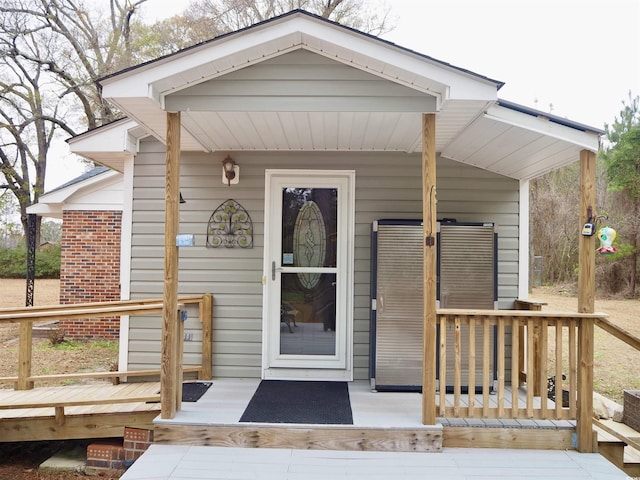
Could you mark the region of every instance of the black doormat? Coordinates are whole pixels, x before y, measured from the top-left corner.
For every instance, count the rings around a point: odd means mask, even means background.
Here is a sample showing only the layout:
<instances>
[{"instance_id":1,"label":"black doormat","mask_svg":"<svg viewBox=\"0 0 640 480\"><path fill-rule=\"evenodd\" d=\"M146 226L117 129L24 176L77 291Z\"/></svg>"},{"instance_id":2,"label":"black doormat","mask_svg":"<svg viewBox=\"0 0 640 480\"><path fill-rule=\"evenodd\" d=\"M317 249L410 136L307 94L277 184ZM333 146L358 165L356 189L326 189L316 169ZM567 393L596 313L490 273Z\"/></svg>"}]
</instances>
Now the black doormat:
<instances>
[{"instance_id":1,"label":"black doormat","mask_svg":"<svg viewBox=\"0 0 640 480\"><path fill-rule=\"evenodd\" d=\"M202 396L209 388L213 384L210 382L185 382L182 386L182 402L195 402L199 400Z\"/></svg>"},{"instance_id":2,"label":"black doormat","mask_svg":"<svg viewBox=\"0 0 640 480\"><path fill-rule=\"evenodd\" d=\"M272 423L332 424L353 424L352 413L347 382L299 381L263 380L258 387L241 418L239 422Z\"/></svg>"}]
</instances>

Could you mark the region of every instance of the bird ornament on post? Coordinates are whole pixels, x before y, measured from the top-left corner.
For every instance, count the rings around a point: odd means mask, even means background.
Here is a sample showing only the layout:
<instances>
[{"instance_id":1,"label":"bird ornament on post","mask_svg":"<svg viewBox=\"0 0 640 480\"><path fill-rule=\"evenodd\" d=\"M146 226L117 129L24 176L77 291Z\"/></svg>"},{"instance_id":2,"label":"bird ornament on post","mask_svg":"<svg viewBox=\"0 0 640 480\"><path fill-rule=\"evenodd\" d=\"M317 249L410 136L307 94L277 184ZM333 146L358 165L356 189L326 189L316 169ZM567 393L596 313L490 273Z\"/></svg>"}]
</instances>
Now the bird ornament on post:
<instances>
[{"instance_id":1,"label":"bird ornament on post","mask_svg":"<svg viewBox=\"0 0 640 480\"><path fill-rule=\"evenodd\" d=\"M612 245L616 237L616 232L613 228L609 227L603 227L598 230L597 236L600 242L601 246L596 250L601 254L612 254L616 252L617 248Z\"/></svg>"}]
</instances>

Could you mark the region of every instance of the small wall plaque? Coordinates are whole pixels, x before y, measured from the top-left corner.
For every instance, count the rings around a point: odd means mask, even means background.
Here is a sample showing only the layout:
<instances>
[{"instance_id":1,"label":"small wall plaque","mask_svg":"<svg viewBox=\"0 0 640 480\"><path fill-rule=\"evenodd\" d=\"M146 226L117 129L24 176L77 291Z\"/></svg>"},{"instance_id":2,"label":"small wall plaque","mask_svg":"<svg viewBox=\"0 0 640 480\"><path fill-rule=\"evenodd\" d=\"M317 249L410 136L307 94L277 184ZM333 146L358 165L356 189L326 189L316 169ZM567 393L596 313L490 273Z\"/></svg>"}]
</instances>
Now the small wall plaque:
<instances>
[{"instance_id":1,"label":"small wall plaque","mask_svg":"<svg viewBox=\"0 0 640 480\"><path fill-rule=\"evenodd\" d=\"M176 237L176 246L179 247L190 247L195 246L195 235L193 234L178 234Z\"/></svg>"}]
</instances>

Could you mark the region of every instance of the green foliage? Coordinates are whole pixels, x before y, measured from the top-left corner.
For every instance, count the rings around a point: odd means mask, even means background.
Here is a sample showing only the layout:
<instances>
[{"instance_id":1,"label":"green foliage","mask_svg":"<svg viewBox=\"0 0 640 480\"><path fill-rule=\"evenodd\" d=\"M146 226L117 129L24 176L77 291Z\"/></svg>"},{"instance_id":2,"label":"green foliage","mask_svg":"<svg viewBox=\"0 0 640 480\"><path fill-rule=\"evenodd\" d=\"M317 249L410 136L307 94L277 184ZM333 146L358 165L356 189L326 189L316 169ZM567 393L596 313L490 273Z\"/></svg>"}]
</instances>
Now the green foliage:
<instances>
[{"instance_id":1,"label":"green foliage","mask_svg":"<svg viewBox=\"0 0 640 480\"><path fill-rule=\"evenodd\" d=\"M640 256L640 96L633 97L630 91L628 101L622 101L623 107L611 125L605 125L606 139L604 146L599 155L606 177L606 206L608 213L608 223L618 232L618 238L615 244L619 251L601 264L606 284L613 283L624 287L630 296L635 296ZM616 294L620 289L614 289Z\"/></svg>"},{"instance_id":2,"label":"green foliage","mask_svg":"<svg viewBox=\"0 0 640 480\"><path fill-rule=\"evenodd\" d=\"M40 241L42 245L45 242L61 244L62 232L62 222L58 221L47 220L43 220L40 227Z\"/></svg>"},{"instance_id":3,"label":"green foliage","mask_svg":"<svg viewBox=\"0 0 640 480\"><path fill-rule=\"evenodd\" d=\"M623 108L613 123L605 126L608 143L601 153L601 157L604 161L609 182L609 188L614 191L622 191L634 202L640 201L640 96L633 97L629 92L629 102L623 102Z\"/></svg>"},{"instance_id":4,"label":"green foliage","mask_svg":"<svg viewBox=\"0 0 640 480\"><path fill-rule=\"evenodd\" d=\"M27 250L23 245L22 247L11 249L0 248L0 278L26 278L26 264ZM60 259L61 247L53 245L39 250L36 254L36 259L35 278L59 278L60 274Z\"/></svg>"}]
</instances>

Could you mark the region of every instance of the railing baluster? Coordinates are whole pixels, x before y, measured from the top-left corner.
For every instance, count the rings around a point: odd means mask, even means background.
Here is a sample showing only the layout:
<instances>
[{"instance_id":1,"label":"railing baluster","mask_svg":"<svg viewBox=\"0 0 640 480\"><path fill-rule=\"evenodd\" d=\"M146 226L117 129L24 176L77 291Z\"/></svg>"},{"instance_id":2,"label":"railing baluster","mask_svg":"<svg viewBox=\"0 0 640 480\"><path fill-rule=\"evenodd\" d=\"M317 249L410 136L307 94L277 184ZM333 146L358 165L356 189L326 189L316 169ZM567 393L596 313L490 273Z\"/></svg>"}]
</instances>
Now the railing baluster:
<instances>
[{"instance_id":1,"label":"railing baluster","mask_svg":"<svg viewBox=\"0 0 640 480\"><path fill-rule=\"evenodd\" d=\"M532 318L528 316L527 321L526 340L527 338L527 366L526 364L527 377L526 412L528 418L533 418L533 407L534 385L536 380L533 374L535 372L534 361L534 322Z\"/></svg>"},{"instance_id":2,"label":"railing baluster","mask_svg":"<svg viewBox=\"0 0 640 480\"><path fill-rule=\"evenodd\" d=\"M505 397L504 393L505 387L505 320L503 316L498 318L497 339L497 371L498 389L497 393L498 411L498 417L504 417L504 407Z\"/></svg>"},{"instance_id":3,"label":"railing baluster","mask_svg":"<svg viewBox=\"0 0 640 480\"><path fill-rule=\"evenodd\" d=\"M439 383L440 396L439 405L439 415L444 417L446 409L446 369L447 355L446 348L446 339L448 316L443 314L440 319L440 348Z\"/></svg>"},{"instance_id":4,"label":"railing baluster","mask_svg":"<svg viewBox=\"0 0 640 480\"><path fill-rule=\"evenodd\" d=\"M563 390L562 386L563 364L563 322L557 319L555 327L556 332L555 345L555 360L556 364L555 373L555 408L556 418L560 419L562 415L563 401Z\"/></svg>"},{"instance_id":5,"label":"railing baluster","mask_svg":"<svg viewBox=\"0 0 640 480\"><path fill-rule=\"evenodd\" d=\"M454 415L459 418L460 414L461 392L461 349L462 351L461 342L461 328L459 315L456 315L454 319Z\"/></svg>"},{"instance_id":6,"label":"railing baluster","mask_svg":"<svg viewBox=\"0 0 640 480\"><path fill-rule=\"evenodd\" d=\"M547 380L548 358L548 321L546 317L542 319L540 329L540 357L539 380L539 387L541 407L542 417L546 419L548 416L548 395Z\"/></svg>"},{"instance_id":7,"label":"railing baluster","mask_svg":"<svg viewBox=\"0 0 640 480\"><path fill-rule=\"evenodd\" d=\"M575 419L577 416L577 379L578 375L577 358L577 332L578 324L576 318L569 319L569 369L570 397L569 408L570 418Z\"/></svg>"},{"instance_id":8,"label":"railing baluster","mask_svg":"<svg viewBox=\"0 0 640 480\"><path fill-rule=\"evenodd\" d=\"M519 390L520 368L519 360L524 357L521 353L523 349L520 343L520 334L519 336L520 328L518 317L511 317L511 324L512 339L511 372L512 402L512 411L511 418L518 418L519 412L519 396L518 394Z\"/></svg>"},{"instance_id":9,"label":"railing baluster","mask_svg":"<svg viewBox=\"0 0 640 480\"><path fill-rule=\"evenodd\" d=\"M490 411L490 370L491 357L490 344L490 339L491 331L489 322L487 317L483 315L481 317L483 325L483 365L482 372L483 378L483 417L489 417Z\"/></svg>"},{"instance_id":10,"label":"railing baluster","mask_svg":"<svg viewBox=\"0 0 640 480\"><path fill-rule=\"evenodd\" d=\"M476 316L467 316L469 339L469 349L468 362L469 367L468 380L468 403L469 417L474 418L475 400L475 392L476 380L475 376L476 370L476 324Z\"/></svg>"}]
</instances>

